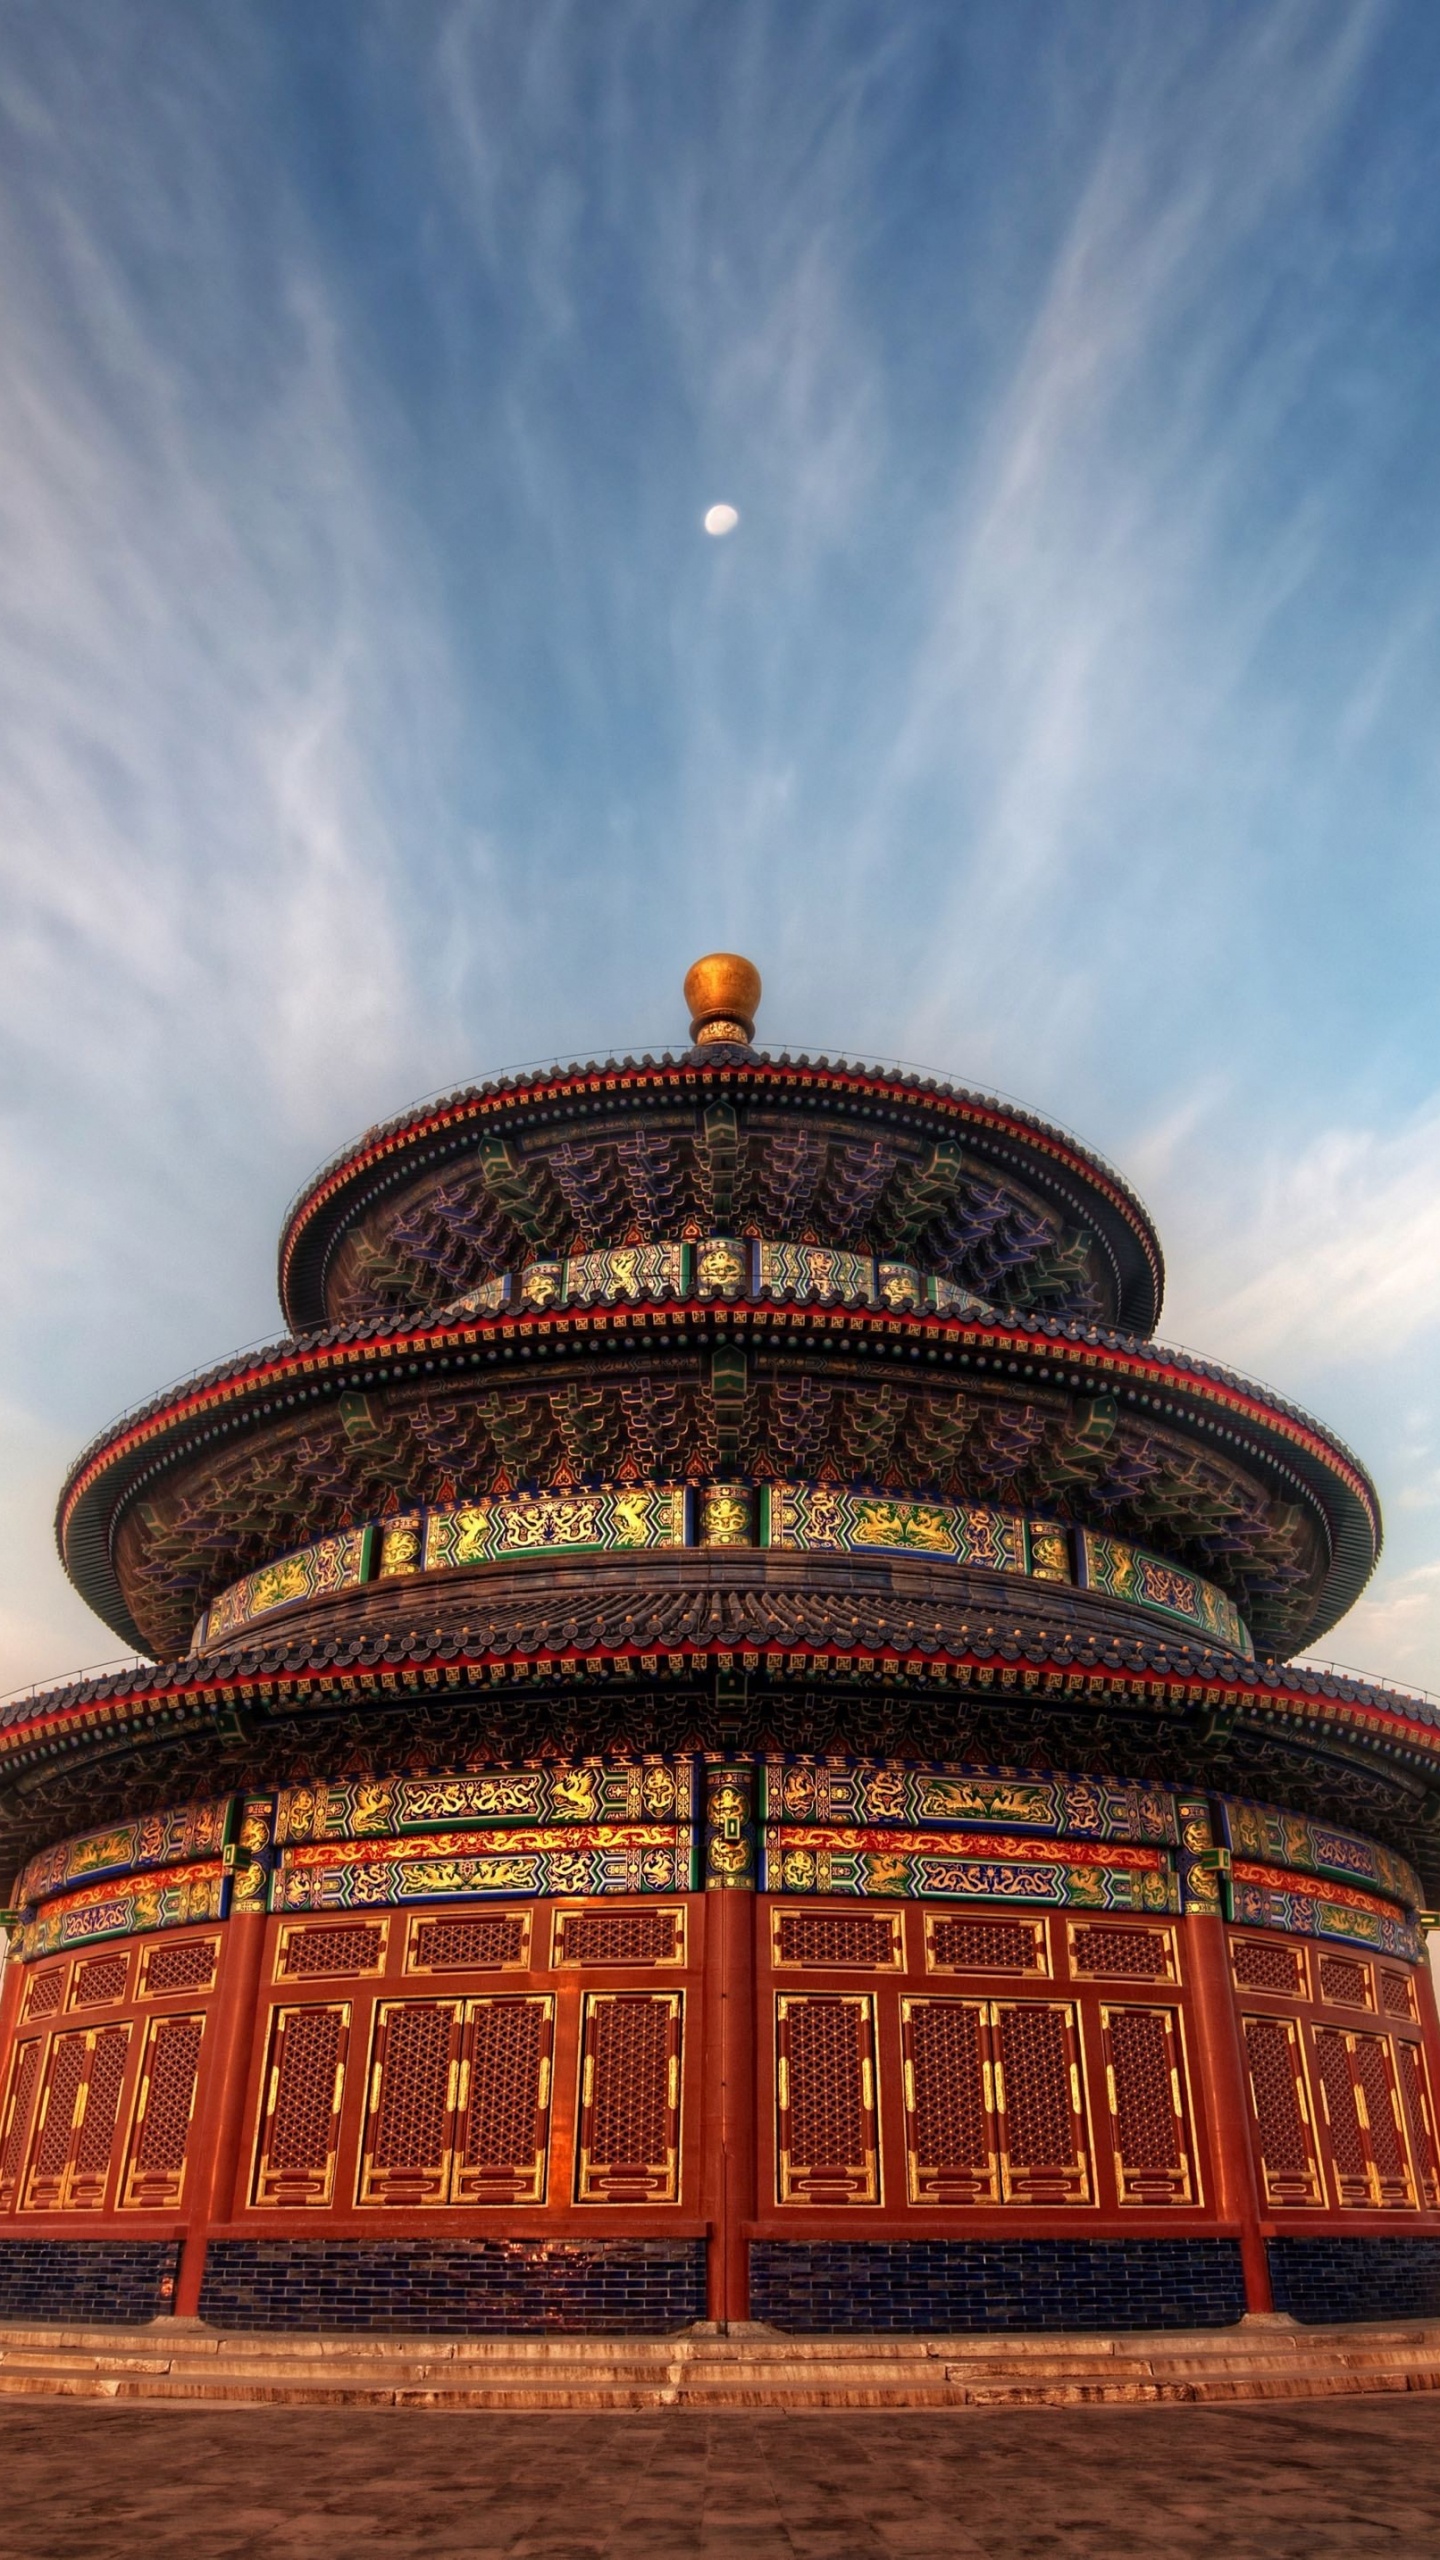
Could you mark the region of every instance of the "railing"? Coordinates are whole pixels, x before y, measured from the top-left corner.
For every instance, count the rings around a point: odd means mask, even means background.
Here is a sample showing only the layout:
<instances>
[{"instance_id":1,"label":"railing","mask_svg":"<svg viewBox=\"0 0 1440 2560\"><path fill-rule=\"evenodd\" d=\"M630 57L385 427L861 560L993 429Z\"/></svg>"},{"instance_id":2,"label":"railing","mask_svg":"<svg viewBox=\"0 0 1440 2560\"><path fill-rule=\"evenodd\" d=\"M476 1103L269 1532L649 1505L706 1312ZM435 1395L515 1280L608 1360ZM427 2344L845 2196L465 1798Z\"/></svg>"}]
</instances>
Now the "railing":
<instances>
[{"instance_id":1,"label":"railing","mask_svg":"<svg viewBox=\"0 0 1440 2560\"><path fill-rule=\"evenodd\" d=\"M42 1680L24 1684L0 1696L0 1714L12 1704L29 1699L37 1699L59 1688L65 1688L84 1680L124 1671L150 1669L155 1667L154 1658L132 1652Z\"/></svg>"},{"instance_id":2,"label":"railing","mask_svg":"<svg viewBox=\"0 0 1440 2560\"><path fill-rule=\"evenodd\" d=\"M1291 1667L1360 1682L1368 1688L1404 1699L1418 1699L1440 1710L1440 1694L1414 1681L1404 1686L1382 1676L1355 1666L1318 1658L1308 1653L1295 1657Z\"/></svg>"}]
</instances>

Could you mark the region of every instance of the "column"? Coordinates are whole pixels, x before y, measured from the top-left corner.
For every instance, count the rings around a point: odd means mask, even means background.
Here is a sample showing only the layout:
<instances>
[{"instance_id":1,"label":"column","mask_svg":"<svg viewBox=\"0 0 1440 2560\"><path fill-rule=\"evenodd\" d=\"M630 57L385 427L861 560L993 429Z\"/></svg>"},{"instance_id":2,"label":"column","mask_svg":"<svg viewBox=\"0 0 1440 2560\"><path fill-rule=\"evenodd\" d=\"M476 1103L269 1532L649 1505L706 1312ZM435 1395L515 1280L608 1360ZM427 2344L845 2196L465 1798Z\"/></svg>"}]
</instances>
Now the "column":
<instances>
[{"instance_id":1,"label":"column","mask_svg":"<svg viewBox=\"0 0 1440 2560\"><path fill-rule=\"evenodd\" d=\"M747 2320L749 2307L747 2226L755 2212L755 2132L754 2045L756 1869L754 1768L728 1762L705 1767L706 2000L707 2025L703 2140L709 2171L708 2317L721 2325Z\"/></svg>"},{"instance_id":2,"label":"column","mask_svg":"<svg viewBox=\"0 0 1440 2560\"><path fill-rule=\"evenodd\" d=\"M229 1915L222 1928L220 1973L207 2024L201 2090L190 2138L189 2208L173 2306L176 2317L198 2317L211 2225L230 2216L244 2128L243 2112L263 1956L274 1811L272 1796L243 1799L240 1813Z\"/></svg>"},{"instance_id":3,"label":"column","mask_svg":"<svg viewBox=\"0 0 1440 2560\"><path fill-rule=\"evenodd\" d=\"M1263 2223L1264 2215L1253 2141L1247 2074L1230 1972L1222 1893L1228 1853L1215 1847L1209 1806L1203 1798L1180 1799L1184 1965L1191 1989L1191 2014L1197 2043L1198 2089L1203 2094L1220 2220L1238 2226L1248 2314L1270 2314L1274 2308Z\"/></svg>"}]
</instances>

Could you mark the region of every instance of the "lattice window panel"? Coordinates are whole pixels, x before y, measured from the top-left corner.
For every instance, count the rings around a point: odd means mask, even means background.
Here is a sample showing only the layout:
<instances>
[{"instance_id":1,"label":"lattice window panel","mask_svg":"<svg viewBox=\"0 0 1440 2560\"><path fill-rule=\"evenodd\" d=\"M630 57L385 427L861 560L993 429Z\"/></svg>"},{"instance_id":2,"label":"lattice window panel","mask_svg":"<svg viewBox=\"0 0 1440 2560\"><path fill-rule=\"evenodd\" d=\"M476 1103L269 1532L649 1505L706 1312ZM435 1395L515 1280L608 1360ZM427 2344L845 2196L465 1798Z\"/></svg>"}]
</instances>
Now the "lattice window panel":
<instances>
[{"instance_id":1,"label":"lattice window panel","mask_svg":"<svg viewBox=\"0 0 1440 2560\"><path fill-rule=\"evenodd\" d=\"M112 2005L124 1998L129 1976L129 1959L127 1954L103 1954L77 1960L73 1968L68 2006L73 2009L85 2006Z\"/></svg>"},{"instance_id":2,"label":"lattice window panel","mask_svg":"<svg viewBox=\"0 0 1440 2560\"><path fill-rule=\"evenodd\" d=\"M771 1915L773 1963L778 1967L860 1971L900 1970L904 1962L903 1918L899 1912L864 1913L775 1910Z\"/></svg>"},{"instance_id":3,"label":"lattice window panel","mask_svg":"<svg viewBox=\"0 0 1440 2560\"><path fill-rule=\"evenodd\" d=\"M357 2200L361 2204L428 2205L446 2201L461 2062L462 2004L457 2001L382 2001L376 2009Z\"/></svg>"},{"instance_id":4,"label":"lattice window panel","mask_svg":"<svg viewBox=\"0 0 1440 2560\"><path fill-rule=\"evenodd\" d=\"M1317 2027L1314 2036L1317 2075L1329 2139L1330 2161L1337 2202L1346 2208L1389 2208L1414 2206L1415 2196L1401 2121L1399 2096L1392 2070L1388 2038Z\"/></svg>"},{"instance_id":5,"label":"lattice window panel","mask_svg":"<svg viewBox=\"0 0 1440 2560\"><path fill-rule=\"evenodd\" d=\"M995 1975L1046 1975L1050 1972L1047 1927L1045 1920L997 1920L925 1913L926 1963L929 1971Z\"/></svg>"},{"instance_id":6,"label":"lattice window panel","mask_svg":"<svg viewBox=\"0 0 1440 2560\"><path fill-rule=\"evenodd\" d=\"M1071 1922L1069 1931L1072 1970L1081 1977L1119 1979L1148 1983L1174 1983L1178 1978L1174 1931L1163 1927L1111 1925L1087 1922Z\"/></svg>"},{"instance_id":7,"label":"lattice window panel","mask_svg":"<svg viewBox=\"0 0 1440 2560\"><path fill-rule=\"evenodd\" d=\"M1369 1967L1361 1961L1347 1956L1319 1954L1316 1965L1319 1998L1327 2004L1370 2010L1374 2006Z\"/></svg>"},{"instance_id":8,"label":"lattice window panel","mask_svg":"<svg viewBox=\"0 0 1440 2560\"><path fill-rule=\"evenodd\" d=\"M809 1993L777 1996L778 2193L780 2201L839 2205L880 2201L875 1996L871 1993L829 1994Z\"/></svg>"},{"instance_id":9,"label":"lattice window panel","mask_svg":"<svg viewBox=\"0 0 1440 2560\"><path fill-rule=\"evenodd\" d=\"M63 2006L66 1968L63 1964L38 1970L32 1974L28 1985L24 2013L26 2022L54 2014Z\"/></svg>"},{"instance_id":10,"label":"lattice window panel","mask_svg":"<svg viewBox=\"0 0 1440 2560\"><path fill-rule=\"evenodd\" d=\"M1414 2206L1417 2201L1389 2036L1361 2033L1353 2038L1353 2064L1357 2087L1362 2100L1373 2176L1377 2190L1377 2201L1384 2206Z\"/></svg>"},{"instance_id":11,"label":"lattice window panel","mask_svg":"<svg viewBox=\"0 0 1440 2560\"><path fill-rule=\"evenodd\" d=\"M546 2195L555 2002L552 1995L495 1995L475 1999L468 2006L465 2056L459 2103L459 2142L452 2175L453 2201L469 2204L544 2204Z\"/></svg>"},{"instance_id":12,"label":"lattice window panel","mask_svg":"<svg viewBox=\"0 0 1440 2560\"><path fill-rule=\"evenodd\" d=\"M576 2173L577 2202L673 2202L678 2199L683 1995L679 1993L587 1993L584 1997L581 2050L581 2101Z\"/></svg>"},{"instance_id":13,"label":"lattice window panel","mask_svg":"<svg viewBox=\"0 0 1440 2560\"><path fill-rule=\"evenodd\" d=\"M1313 2120L1298 2027L1293 2020L1251 2015L1241 2019L1252 2102L1259 2139L1266 2202L1274 2206L1315 2206L1325 2203L1314 2137Z\"/></svg>"},{"instance_id":14,"label":"lattice window panel","mask_svg":"<svg viewBox=\"0 0 1440 2560\"><path fill-rule=\"evenodd\" d=\"M531 1925L530 1913L504 1912L460 1918L412 1920L406 1962L410 1972L524 1970L528 1966Z\"/></svg>"},{"instance_id":15,"label":"lattice window panel","mask_svg":"<svg viewBox=\"0 0 1440 2560\"><path fill-rule=\"evenodd\" d=\"M24 2201L29 2209L62 2205L71 2152L76 2115L88 2075L90 2039L82 2029L51 2040Z\"/></svg>"},{"instance_id":16,"label":"lattice window panel","mask_svg":"<svg viewBox=\"0 0 1440 2560\"><path fill-rule=\"evenodd\" d=\"M99 2210L104 2204L115 2140L130 2034L129 2023L58 2034L52 2038L24 2196L25 2210Z\"/></svg>"},{"instance_id":17,"label":"lattice window panel","mask_svg":"<svg viewBox=\"0 0 1440 2560\"><path fill-rule=\"evenodd\" d=\"M471 2000L393 2001L380 2004L375 2018L357 2199L362 2206L543 2203L545 2199L555 2003L551 1994L494 1995Z\"/></svg>"},{"instance_id":18,"label":"lattice window panel","mask_svg":"<svg viewBox=\"0 0 1440 2560\"><path fill-rule=\"evenodd\" d=\"M1000 2198L999 2132L995 2109L991 2020L988 2003L938 1996L903 1999L901 2015L908 2193L913 2204L966 2205L997 2203Z\"/></svg>"},{"instance_id":19,"label":"lattice window panel","mask_svg":"<svg viewBox=\"0 0 1440 2560\"><path fill-rule=\"evenodd\" d=\"M1008 2002L991 2003L997 2055L996 2091L1001 2123L1002 2188L1006 2201L1041 2204L1090 2202L1092 2188L1083 2074L1076 2013L1070 2003Z\"/></svg>"},{"instance_id":20,"label":"lattice window panel","mask_svg":"<svg viewBox=\"0 0 1440 2560\"><path fill-rule=\"evenodd\" d=\"M1197 2200L1180 2016L1173 2007L1103 2006L1101 2011L1112 2147L1120 2204L1189 2204Z\"/></svg>"},{"instance_id":21,"label":"lattice window panel","mask_svg":"<svg viewBox=\"0 0 1440 2560\"><path fill-rule=\"evenodd\" d=\"M289 1980L330 1976L374 1975L383 1969L385 1953L385 1926L382 1922L358 1923L290 1925L283 1930L276 1969L276 1977Z\"/></svg>"},{"instance_id":22,"label":"lattice window panel","mask_svg":"<svg viewBox=\"0 0 1440 2560\"><path fill-rule=\"evenodd\" d=\"M0 2210L13 2206L19 2187L44 2047L42 2038L23 2042L15 2048L3 2115L0 2119Z\"/></svg>"},{"instance_id":23,"label":"lattice window panel","mask_svg":"<svg viewBox=\"0 0 1440 2560\"><path fill-rule=\"evenodd\" d=\"M1413 2021L1416 2015L1415 1996L1411 1979L1408 1975L1381 1967L1378 1976L1381 2009L1388 2016Z\"/></svg>"},{"instance_id":24,"label":"lattice window panel","mask_svg":"<svg viewBox=\"0 0 1440 2560\"><path fill-rule=\"evenodd\" d=\"M1436 2113L1422 2048L1408 2040L1395 2039L1395 2058L1409 2122L1411 2154L1424 2204L1433 2209L1440 2205L1440 2147L1437 2143Z\"/></svg>"},{"instance_id":25,"label":"lattice window panel","mask_svg":"<svg viewBox=\"0 0 1440 2560\"><path fill-rule=\"evenodd\" d=\"M157 1997L204 1991L213 1985L218 1963L218 1942L213 1939L196 1939L157 1945L148 1951L143 1965L140 1989L144 1996Z\"/></svg>"},{"instance_id":26,"label":"lattice window panel","mask_svg":"<svg viewBox=\"0 0 1440 2560\"><path fill-rule=\"evenodd\" d=\"M149 2020L120 2201L127 2208L173 2209L182 2200L188 2145L195 2104L204 2016L198 2013L155 2017Z\"/></svg>"},{"instance_id":27,"label":"lattice window panel","mask_svg":"<svg viewBox=\"0 0 1440 2560\"><path fill-rule=\"evenodd\" d=\"M557 1912L554 1923L552 1960L555 1966L682 1966L685 1960L685 1915L683 1907L610 1911L585 1910Z\"/></svg>"},{"instance_id":28,"label":"lattice window panel","mask_svg":"<svg viewBox=\"0 0 1440 2560\"><path fill-rule=\"evenodd\" d=\"M1338 2200L1342 2205L1367 2207L1373 2203L1364 2125L1351 2066L1350 2040L1340 2031L1325 2029L1315 2032L1315 2057L1322 2112L1328 2129L1331 2168Z\"/></svg>"},{"instance_id":29,"label":"lattice window panel","mask_svg":"<svg viewBox=\"0 0 1440 2560\"><path fill-rule=\"evenodd\" d=\"M1282 1939L1230 1939L1230 1953L1233 1979L1240 1989L1292 1999L1308 1998L1308 1980L1304 1951Z\"/></svg>"},{"instance_id":30,"label":"lattice window panel","mask_svg":"<svg viewBox=\"0 0 1440 2560\"><path fill-rule=\"evenodd\" d=\"M350 2003L277 2008L273 2016L252 2200L256 2206L327 2205L333 2200L340 2115L351 2023Z\"/></svg>"}]
</instances>

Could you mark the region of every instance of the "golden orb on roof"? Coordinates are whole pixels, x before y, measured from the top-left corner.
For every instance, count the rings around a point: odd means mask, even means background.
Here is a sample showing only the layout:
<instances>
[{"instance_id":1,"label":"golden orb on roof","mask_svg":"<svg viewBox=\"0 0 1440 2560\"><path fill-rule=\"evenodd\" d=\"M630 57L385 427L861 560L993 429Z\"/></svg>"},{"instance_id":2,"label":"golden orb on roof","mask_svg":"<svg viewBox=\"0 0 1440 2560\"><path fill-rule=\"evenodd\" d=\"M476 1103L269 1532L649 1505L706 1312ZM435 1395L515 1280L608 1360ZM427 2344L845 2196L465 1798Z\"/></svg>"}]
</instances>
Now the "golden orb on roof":
<instances>
[{"instance_id":1,"label":"golden orb on roof","mask_svg":"<svg viewBox=\"0 0 1440 2560\"><path fill-rule=\"evenodd\" d=\"M735 953L715 952L698 959L686 974L683 991L690 1014L690 1036L697 1045L724 1042L747 1044L753 1039L755 1016L763 990L760 974L752 962Z\"/></svg>"}]
</instances>

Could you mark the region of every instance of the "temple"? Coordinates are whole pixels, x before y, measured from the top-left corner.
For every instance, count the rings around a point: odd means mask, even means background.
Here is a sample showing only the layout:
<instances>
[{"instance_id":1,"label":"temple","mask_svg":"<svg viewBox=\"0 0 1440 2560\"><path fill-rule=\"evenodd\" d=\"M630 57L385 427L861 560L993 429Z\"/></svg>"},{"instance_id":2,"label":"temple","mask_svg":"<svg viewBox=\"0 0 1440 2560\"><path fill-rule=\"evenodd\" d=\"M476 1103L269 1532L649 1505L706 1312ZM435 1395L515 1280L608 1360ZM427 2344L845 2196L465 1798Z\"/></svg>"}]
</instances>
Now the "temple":
<instances>
[{"instance_id":1,"label":"temple","mask_svg":"<svg viewBox=\"0 0 1440 2560\"><path fill-rule=\"evenodd\" d=\"M1378 1554L1379 1506L1365 1471L1333 1435L1261 1386L1156 1342L1163 1260L1145 1209L1102 1160L1025 1110L907 1073L757 1048L758 973L723 953L690 972L688 1048L499 1079L372 1128L311 1181L285 1221L278 1270L287 1337L172 1388L101 1435L71 1468L56 1525L71 1580L142 1664L28 1695L0 1710L0 1868L12 1881L0 2032L0 2318L132 2323L172 2314L235 2329L667 2334L705 2323L804 2333L1204 2329L1279 2310L1314 2324L1440 2312L1440 2042L1422 1927L1440 1892L1440 1714L1425 1701L1297 1663L1355 1600Z\"/></svg>"}]
</instances>

